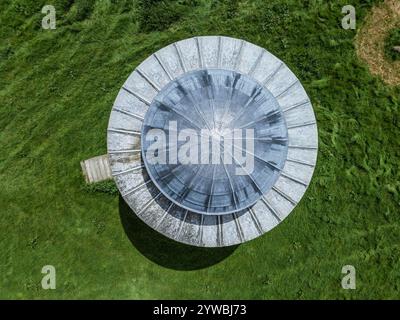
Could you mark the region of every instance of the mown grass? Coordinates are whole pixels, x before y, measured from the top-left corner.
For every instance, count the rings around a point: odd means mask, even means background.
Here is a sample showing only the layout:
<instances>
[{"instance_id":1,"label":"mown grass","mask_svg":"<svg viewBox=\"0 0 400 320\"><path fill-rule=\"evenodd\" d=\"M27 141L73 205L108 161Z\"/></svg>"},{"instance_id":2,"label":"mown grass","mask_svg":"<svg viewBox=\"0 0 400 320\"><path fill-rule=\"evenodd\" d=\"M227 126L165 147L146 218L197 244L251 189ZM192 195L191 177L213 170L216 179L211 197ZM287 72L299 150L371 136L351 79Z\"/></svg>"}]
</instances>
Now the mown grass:
<instances>
[{"instance_id":1,"label":"mown grass","mask_svg":"<svg viewBox=\"0 0 400 320\"><path fill-rule=\"evenodd\" d=\"M0 298L261 298L398 298L400 278L399 213L399 88L387 88L380 80L371 76L366 66L356 58L353 42L355 31L341 29L341 8L349 1L295 0L177 1L139 1L123 0L77 1L53 0L57 13L57 30L41 30L41 8L47 1L26 0L0 1L0 146L0 250ZM303 200L287 220L264 236L240 246L222 261L206 268L188 271L155 263L151 256L157 248L152 244L139 250L128 240L120 220L118 197L102 193L88 193L83 190L79 161L106 152L106 130L110 109L121 85L136 66L151 53L174 41L196 35L218 34L242 38L266 48L287 63L303 83L312 100L318 123L320 143L318 163L312 183ZM355 265L357 272L357 290L341 290L341 267L348 264ZM41 268L49 263L57 269L57 290L41 290ZM357 9L358 27L375 1L353 1ZM190 250L170 251L178 260L180 252L190 256ZM173 247L160 244L159 251ZM193 250L193 259L199 259L198 251Z\"/></svg>"}]
</instances>

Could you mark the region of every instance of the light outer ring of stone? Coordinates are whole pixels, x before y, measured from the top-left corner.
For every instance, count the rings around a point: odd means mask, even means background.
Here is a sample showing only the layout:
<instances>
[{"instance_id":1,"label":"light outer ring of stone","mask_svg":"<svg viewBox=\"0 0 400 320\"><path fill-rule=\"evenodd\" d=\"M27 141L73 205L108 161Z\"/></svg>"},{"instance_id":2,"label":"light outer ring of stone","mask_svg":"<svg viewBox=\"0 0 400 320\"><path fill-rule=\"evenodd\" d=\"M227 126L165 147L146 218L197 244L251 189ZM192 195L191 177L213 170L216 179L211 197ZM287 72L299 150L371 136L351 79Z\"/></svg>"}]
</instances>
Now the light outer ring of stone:
<instances>
[{"instance_id":1,"label":"light outer ring of stone","mask_svg":"<svg viewBox=\"0 0 400 320\"><path fill-rule=\"evenodd\" d=\"M318 134L316 121L311 102L299 80L282 61L264 49L246 41L222 36L205 36L191 38L176 42L161 49L144 60L132 73L123 85L114 103L109 120L107 139L107 146L112 175L123 198L136 215L148 225L164 235L179 242L195 246L210 247L219 247L235 245L257 238L275 227L287 217L302 198L311 180L316 163L318 151ZM148 175L141 157L140 134L144 117L149 105L160 90L172 80L188 72L205 68L214 68L230 70L245 74L263 85L277 100L284 113L288 131L288 151L285 165L273 187L254 205L240 212L226 215L204 215L184 209L173 203L160 192Z\"/></svg>"}]
</instances>

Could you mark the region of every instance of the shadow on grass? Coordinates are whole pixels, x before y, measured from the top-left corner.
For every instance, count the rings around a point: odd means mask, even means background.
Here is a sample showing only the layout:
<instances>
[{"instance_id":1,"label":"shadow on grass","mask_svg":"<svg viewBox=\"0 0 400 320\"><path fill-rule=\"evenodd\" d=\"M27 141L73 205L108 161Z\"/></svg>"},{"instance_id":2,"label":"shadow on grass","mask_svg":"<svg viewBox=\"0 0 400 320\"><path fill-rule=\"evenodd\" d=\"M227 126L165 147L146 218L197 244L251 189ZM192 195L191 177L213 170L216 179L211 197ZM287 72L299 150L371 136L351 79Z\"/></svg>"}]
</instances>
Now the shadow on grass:
<instances>
[{"instance_id":1,"label":"shadow on grass","mask_svg":"<svg viewBox=\"0 0 400 320\"><path fill-rule=\"evenodd\" d=\"M233 253L238 246L234 246L217 248L209 248L195 247L180 243L168 238L154 230L137 217L120 195L119 200L119 211L122 224L125 232L131 242L137 250L147 258L161 266L172 269L179 270L194 270L208 267L214 265L223 260Z\"/></svg>"}]
</instances>

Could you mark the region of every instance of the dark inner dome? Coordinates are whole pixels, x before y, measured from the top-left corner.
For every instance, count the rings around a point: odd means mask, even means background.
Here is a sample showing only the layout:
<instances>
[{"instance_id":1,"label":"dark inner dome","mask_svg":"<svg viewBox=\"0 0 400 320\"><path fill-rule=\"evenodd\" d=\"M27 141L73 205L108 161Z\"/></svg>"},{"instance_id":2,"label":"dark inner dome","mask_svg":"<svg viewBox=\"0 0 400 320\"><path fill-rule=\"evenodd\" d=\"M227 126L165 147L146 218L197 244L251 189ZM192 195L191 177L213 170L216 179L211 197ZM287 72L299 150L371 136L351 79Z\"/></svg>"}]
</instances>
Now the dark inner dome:
<instances>
[{"instance_id":1,"label":"dark inner dome","mask_svg":"<svg viewBox=\"0 0 400 320\"><path fill-rule=\"evenodd\" d=\"M288 135L285 121L279 104L269 91L248 76L232 71L216 69L205 69L187 73L172 81L158 93L147 111L142 129L142 155L148 173L161 192L172 201L188 210L204 214L225 214L240 211L252 205L273 186L286 160Z\"/></svg>"}]
</instances>

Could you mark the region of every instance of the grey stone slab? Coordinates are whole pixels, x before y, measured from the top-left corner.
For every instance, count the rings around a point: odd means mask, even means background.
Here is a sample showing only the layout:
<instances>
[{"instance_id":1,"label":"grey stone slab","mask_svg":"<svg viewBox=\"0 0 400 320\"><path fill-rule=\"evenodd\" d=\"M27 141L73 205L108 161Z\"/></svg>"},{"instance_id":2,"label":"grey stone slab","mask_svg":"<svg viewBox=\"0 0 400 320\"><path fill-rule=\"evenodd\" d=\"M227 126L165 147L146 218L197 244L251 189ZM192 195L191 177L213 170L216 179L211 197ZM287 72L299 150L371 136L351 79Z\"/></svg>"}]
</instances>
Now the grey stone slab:
<instances>
[{"instance_id":1,"label":"grey stone slab","mask_svg":"<svg viewBox=\"0 0 400 320\"><path fill-rule=\"evenodd\" d=\"M288 130L289 140L292 145L303 146L318 146L317 128L314 121L303 121L301 118L294 123L288 124Z\"/></svg>"},{"instance_id":2,"label":"grey stone slab","mask_svg":"<svg viewBox=\"0 0 400 320\"><path fill-rule=\"evenodd\" d=\"M284 168L284 172L305 182L306 182L308 185L310 181L313 174L314 169L315 168L310 166L294 162L287 161Z\"/></svg>"},{"instance_id":3,"label":"grey stone slab","mask_svg":"<svg viewBox=\"0 0 400 320\"><path fill-rule=\"evenodd\" d=\"M196 246L200 245L200 234L201 216L200 214L188 211L184 224L182 225L182 229L180 233L180 237L178 240L191 245L196 245Z\"/></svg>"},{"instance_id":4,"label":"grey stone slab","mask_svg":"<svg viewBox=\"0 0 400 320\"><path fill-rule=\"evenodd\" d=\"M128 78L124 84L123 87L127 89L129 93L145 103L149 103L154 98L158 91L157 89L152 86L152 84L137 71L134 71Z\"/></svg>"},{"instance_id":5,"label":"grey stone slab","mask_svg":"<svg viewBox=\"0 0 400 320\"><path fill-rule=\"evenodd\" d=\"M317 154L317 150L315 149L308 149L294 148L290 148L288 149L287 162L293 161L291 160L296 161L314 167L316 163Z\"/></svg>"},{"instance_id":6,"label":"grey stone slab","mask_svg":"<svg viewBox=\"0 0 400 320\"><path fill-rule=\"evenodd\" d=\"M151 54L151 56L141 63L139 67L138 67L143 77L147 77L154 86L159 89L167 85L170 80L167 70L163 69L165 68L155 56Z\"/></svg>"},{"instance_id":7,"label":"grey stone slab","mask_svg":"<svg viewBox=\"0 0 400 320\"><path fill-rule=\"evenodd\" d=\"M131 130L139 132L141 131L143 120L140 115L131 113L121 108L113 108L113 109L110 116L109 125L114 128L117 128L127 130Z\"/></svg>"},{"instance_id":8,"label":"grey stone slab","mask_svg":"<svg viewBox=\"0 0 400 320\"><path fill-rule=\"evenodd\" d=\"M142 166L141 155L139 152L132 152L130 153L123 153L109 154L109 163L112 170L112 175L115 176L123 175L131 170L136 170L134 169L139 168Z\"/></svg>"},{"instance_id":9,"label":"grey stone slab","mask_svg":"<svg viewBox=\"0 0 400 320\"><path fill-rule=\"evenodd\" d=\"M176 45L172 44L159 50L154 55L171 79L171 80L176 78L184 73L184 66L182 65L182 61L178 53Z\"/></svg>"},{"instance_id":10,"label":"grey stone slab","mask_svg":"<svg viewBox=\"0 0 400 320\"><path fill-rule=\"evenodd\" d=\"M157 230L168 237L175 240L180 239L180 233L182 230L187 212L187 210L179 207L177 205L173 205L166 215L163 218L159 225L158 224Z\"/></svg>"},{"instance_id":11,"label":"grey stone slab","mask_svg":"<svg viewBox=\"0 0 400 320\"><path fill-rule=\"evenodd\" d=\"M153 197L159 193L158 189L152 183L150 179L144 179L144 182L137 183L134 188L130 189L126 193L122 195L125 200L127 204L129 204L131 208L135 213L139 213L143 207L151 201L152 201Z\"/></svg>"},{"instance_id":12,"label":"grey stone slab","mask_svg":"<svg viewBox=\"0 0 400 320\"><path fill-rule=\"evenodd\" d=\"M203 220L201 225L200 238L200 244L201 246L212 247L216 247L220 246L220 243L218 239L219 225L218 221L219 217L217 216L203 215Z\"/></svg>"},{"instance_id":13,"label":"grey stone slab","mask_svg":"<svg viewBox=\"0 0 400 320\"><path fill-rule=\"evenodd\" d=\"M254 216L250 209L247 209L244 214L242 213L235 213L236 217L235 221L237 222L238 226L243 238L242 242L248 241L253 239L261 235L262 234L262 230L258 227L258 220Z\"/></svg>"},{"instance_id":14,"label":"grey stone slab","mask_svg":"<svg viewBox=\"0 0 400 320\"><path fill-rule=\"evenodd\" d=\"M263 48L257 46L246 41L245 41L241 50L241 51L238 62L236 67L239 72L241 72L245 74L250 74L252 70L254 70L257 66L258 60L261 54L263 54L264 50Z\"/></svg>"},{"instance_id":15,"label":"grey stone slab","mask_svg":"<svg viewBox=\"0 0 400 320\"><path fill-rule=\"evenodd\" d=\"M253 205L252 209L258 220L259 221L261 226L264 233L269 231L278 225L280 221L271 211L265 203L263 200L259 201L254 205Z\"/></svg>"},{"instance_id":16,"label":"grey stone slab","mask_svg":"<svg viewBox=\"0 0 400 320\"><path fill-rule=\"evenodd\" d=\"M269 81L266 85L267 89L278 99L287 96L292 96L293 92L297 90L298 87L301 87L301 84L295 75L286 67L279 70L275 75L272 81Z\"/></svg>"},{"instance_id":17,"label":"grey stone slab","mask_svg":"<svg viewBox=\"0 0 400 320\"><path fill-rule=\"evenodd\" d=\"M251 75L261 83L264 84L274 81L274 78L277 72L284 66L283 62L270 53L264 49L261 59Z\"/></svg>"},{"instance_id":18,"label":"grey stone slab","mask_svg":"<svg viewBox=\"0 0 400 320\"><path fill-rule=\"evenodd\" d=\"M126 131L122 128L108 128L108 153L111 154L111 151L134 150L140 149L140 132L138 135L136 131L132 130L132 132Z\"/></svg>"},{"instance_id":19,"label":"grey stone slab","mask_svg":"<svg viewBox=\"0 0 400 320\"><path fill-rule=\"evenodd\" d=\"M184 65L185 72L196 70L201 68L200 61L200 52L199 54L196 38L192 38L184 40L183 40L176 43L177 50L178 54L178 56L182 61L183 67Z\"/></svg>"},{"instance_id":20,"label":"grey stone slab","mask_svg":"<svg viewBox=\"0 0 400 320\"><path fill-rule=\"evenodd\" d=\"M310 100L303 87L300 82L295 82L294 86L290 87L289 94L284 94L280 95L277 99L281 106L283 110L287 110L287 109L303 105L303 103L309 103L308 106L312 108ZM281 79L279 81L274 87L281 86L275 91L276 95L277 95L292 84L293 84L295 80L292 75L289 80L288 78L285 85L285 78L282 79L281 68L278 73Z\"/></svg>"},{"instance_id":21,"label":"grey stone slab","mask_svg":"<svg viewBox=\"0 0 400 320\"><path fill-rule=\"evenodd\" d=\"M171 204L169 200L163 196L158 192L150 201L139 209L139 211L135 212L143 221L154 229L156 229L162 222L164 216Z\"/></svg>"},{"instance_id":22,"label":"grey stone slab","mask_svg":"<svg viewBox=\"0 0 400 320\"><path fill-rule=\"evenodd\" d=\"M199 47L200 52L199 56L201 57L201 68L218 68L218 62L220 58L220 38L213 36L208 36L206 37L196 37Z\"/></svg>"},{"instance_id":23,"label":"grey stone slab","mask_svg":"<svg viewBox=\"0 0 400 320\"><path fill-rule=\"evenodd\" d=\"M221 216L222 223L221 228L221 241L222 245L227 246L229 246L239 244L243 242L244 240L240 233L236 222L235 221L236 217L233 214L229 215L225 215Z\"/></svg>"},{"instance_id":24,"label":"grey stone slab","mask_svg":"<svg viewBox=\"0 0 400 320\"><path fill-rule=\"evenodd\" d=\"M293 125L302 123L315 121L315 118L310 102L304 102L300 101L299 103L293 102L285 109L284 110L286 121L289 125ZM280 103L280 104L282 108L282 103Z\"/></svg>"},{"instance_id":25,"label":"grey stone slab","mask_svg":"<svg viewBox=\"0 0 400 320\"><path fill-rule=\"evenodd\" d=\"M280 221L282 221L287 217L294 207L295 205L282 195L283 190L279 189L281 193L276 192L278 191L272 190L269 192L264 197L267 202L270 206L270 210L274 210L274 213L279 217Z\"/></svg>"},{"instance_id":26,"label":"grey stone slab","mask_svg":"<svg viewBox=\"0 0 400 320\"><path fill-rule=\"evenodd\" d=\"M275 185L277 187L297 202L299 202L301 199L306 190L306 186L302 184L292 180L282 175L278 178L278 179Z\"/></svg>"},{"instance_id":27,"label":"grey stone slab","mask_svg":"<svg viewBox=\"0 0 400 320\"><path fill-rule=\"evenodd\" d=\"M239 59L240 49L244 41L227 37L221 37L221 43L220 64L220 68L227 70L236 70L236 66L237 62Z\"/></svg>"},{"instance_id":28,"label":"grey stone slab","mask_svg":"<svg viewBox=\"0 0 400 320\"><path fill-rule=\"evenodd\" d=\"M114 179L116 183L119 187L120 193L124 194L128 192L140 184L144 182L149 179L149 178L146 171L144 167L140 167L140 168L130 171L124 171L127 173L116 175L114 175Z\"/></svg>"}]
</instances>

